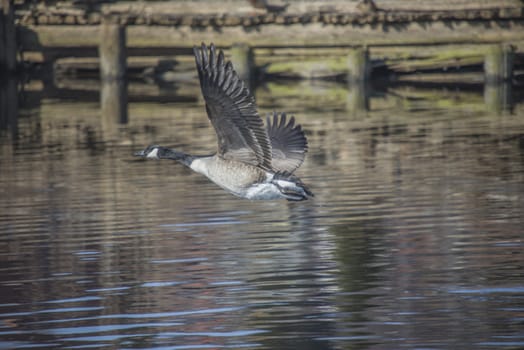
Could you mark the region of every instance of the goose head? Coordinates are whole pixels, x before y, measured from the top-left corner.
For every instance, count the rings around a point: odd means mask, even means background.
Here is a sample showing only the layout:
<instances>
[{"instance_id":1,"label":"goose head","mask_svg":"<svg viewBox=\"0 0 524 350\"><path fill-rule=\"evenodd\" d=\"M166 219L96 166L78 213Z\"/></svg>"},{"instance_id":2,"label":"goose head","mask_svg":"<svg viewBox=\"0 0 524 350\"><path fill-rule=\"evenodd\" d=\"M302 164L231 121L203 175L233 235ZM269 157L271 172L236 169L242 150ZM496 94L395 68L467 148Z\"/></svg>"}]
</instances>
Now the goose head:
<instances>
[{"instance_id":1,"label":"goose head","mask_svg":"<svg viewBox=\"0 0 524 350\"><path fill-rule=\"evenodd\" d=\"M160 159L160 155L159 152L161 148L160 146L154 145L148 145L144 150L137 152L134 153L135 156L152 159Z\"/></svg>"}]
</instances>

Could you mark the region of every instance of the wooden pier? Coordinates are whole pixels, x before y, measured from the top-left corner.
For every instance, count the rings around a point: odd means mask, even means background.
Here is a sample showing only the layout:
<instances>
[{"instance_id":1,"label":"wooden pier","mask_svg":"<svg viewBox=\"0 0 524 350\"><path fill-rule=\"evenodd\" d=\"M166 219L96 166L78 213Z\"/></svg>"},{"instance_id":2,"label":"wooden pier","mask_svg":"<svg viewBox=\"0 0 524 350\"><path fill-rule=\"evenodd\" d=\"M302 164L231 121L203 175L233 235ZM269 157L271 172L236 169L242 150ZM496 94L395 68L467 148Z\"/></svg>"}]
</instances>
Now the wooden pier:
<instances>
[{"instance_id":1,"label":"wooden pier","mask_svg":"<svg viewBox=\"0 0 524 350\"><path fill-rule=\"evenodd\" d=\"M28 2L14 9L12 0L0 0L2 7L0 64L4 70L14 71L17 65L16 58L21 57L25 65L43 64L55 73L93 71L104 80L120 79L134 72L154 74L171 80L195 78L191 47L202 42L213 43L225 51L244 80L252 80L255 74L286 79L334 79L356 84L377 76L397 81L483 83L513 82L516 74L522 75L524 64L524 7L519 0L500 0L496 5L486 0L443 2L439 6L428 0L406 1L375 1L377 8L363 10L357 1L335 0L324 2L293 1L285 12L275 13L251 8L246 0L234 0L222 3L204 0L185 2L120 2L90 1L71 3L58 3L54 6L35 5ZM173 63L166 68L165 62Z\"/></svg>"},{"instance_id":2,"label":"wooden pier","mask_svg":"<svg viewBox=\"0 0 524 350\"><path fill-rule=\"evenodd\" d=\"M235 61L235 66L246 80L256 72L275 77L302 79L341 79L351 81L367 80L378 72L387 72L403 79L412 74L429 73L426 78L431 80L434 74L474 67L489 81L506 81L512 79L515 68L524 65L524 10L520 1L502 0L493 5L491 1L477 0L469 1L461 0L440 5L428 0L375 1L377 8L361 8L358 1L292 2L285 12L273 13L252 8L243 0L220 3L211 1L126 3L97 3L93 6L22 7L15 12L18 35L17 45L25 60L51 65L62 71L81 69L87 61L91 66L93 61L82 58L98 57L101 76L126 71L125 56L143 58L142 62L152 62L146 57L155 56L165 57L174 61L174 79L184 75L193 44L213 42ZM119 48L119 55L126 51L124 58L112 57L111 48ZM67 56L67 69L60 65Z\"/></svg>"}]
</instances>

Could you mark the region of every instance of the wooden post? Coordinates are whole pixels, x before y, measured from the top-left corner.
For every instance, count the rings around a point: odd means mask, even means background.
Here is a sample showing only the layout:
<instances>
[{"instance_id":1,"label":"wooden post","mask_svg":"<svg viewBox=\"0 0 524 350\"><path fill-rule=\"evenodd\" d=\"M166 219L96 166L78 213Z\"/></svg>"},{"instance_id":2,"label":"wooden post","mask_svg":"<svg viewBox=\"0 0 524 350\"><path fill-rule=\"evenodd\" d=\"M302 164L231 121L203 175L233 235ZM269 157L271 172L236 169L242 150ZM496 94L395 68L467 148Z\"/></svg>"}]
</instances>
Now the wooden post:
<instances>
[{"instance_id":1,"label":"wooden post","mask_svg":"<svg viewBox=\"0 0 524 350\"><path fill-rule=\"evenodd\" d=\"M484 101L487 110L496 115L502 115L511 112L513 107L512 94L512 84L509 80L504 82L496 83L486 83L484 86Z\"/></svg>"},{"instance_id":2,"label":"wooden post","mask_svg":"<svg viewBox=\"0 0 524 350\"><path fill-rule=\"evenodd\" d=\"M348 91L346 103L346 108L349 113L353 116L359 116L363 113L369 111L369 100L368 85L365 80L348 84Z\"/></svg>"},{"instance_id":3,"label":"wooden post","mask_svg":"<svg viewBox=\"0 0 524 350\"><path fill-rule=\"evenodd\" d=\"M118 124L126 124L128 121L128 112L127 108L128 102L127 87L127 83L125 79L120 79L116 80L102 80L101 85L100 97L101 113L104 131L112 134Z\"/></svg>"},{"instance_id":4,"label":"wooden post","mask_svg":"<svg viewBox=\"0 0 524 350\"><path fill-rule=\"evenodd\" d=\"M348 81L350 84L368 80L370 76L371 70L371 66L369 62L369 53L367 48L360 47L353 49L349 52L347 60L348 72Z\"/></svg>"},{"instance_id":5,"label":"wooden post","mask_svg":"<svg viewBox=\"0 0 524 350\"><path fill-rule=\"evenodd\" d=\"M113 18L107 16L104 17L100 26L99 58L100 60L100 76L102 80L107 80L124 79L126 75L126 28L122 25L118 24Z\"/></svg>"},{"instance_id":6,"label":"wooden post","mask_svg":"<svg viewBox=\"0 0 524 350\"><path fill-rule=\"evenodd\" d=\"M499 44L497 45L492 45L486 50L484 65L485 83L498 83L511 80L513 75L514 47L510 45L505 45Z\"/></svg>"},{"instance_id":7,"label":"wooden post","mask_svg":"<svg viewBox=\"0 0 524 350\"><path fill-rule=\"evenodd\" d=\"M251 48L246 44L234 44L231 48L231 61L235 70L239 76L241 80L245 82L248 87L251 86L254 76L254 63L253 52Z\"/></svg>"},{"instance_id":8,"label":"wooden post","mask_svg":"<svg viewBox=\"0 0 524 350\"><path fill-rule=\"evenodd\" d=\"M11 0L0 0L0 70L7 72L14 72L17 67L17 61L16 28L14 20L14 12L13 5Z\"/></svg>"},{"instance_id":9,"label":"wooden post","mask_svg":"<svg viewBox=\"0 0 524 350\"><path fill-rule=\"evenodd\" d=\"M126 63L126 28L122 25L118 24L116 19L109 16L105 16L102 21L100 31L99 53L101 86L100 96L101 112L105 127L122 123L127 123L128 119L127 104L128 100L127 96Z\"/></svg>"}]
</instances>

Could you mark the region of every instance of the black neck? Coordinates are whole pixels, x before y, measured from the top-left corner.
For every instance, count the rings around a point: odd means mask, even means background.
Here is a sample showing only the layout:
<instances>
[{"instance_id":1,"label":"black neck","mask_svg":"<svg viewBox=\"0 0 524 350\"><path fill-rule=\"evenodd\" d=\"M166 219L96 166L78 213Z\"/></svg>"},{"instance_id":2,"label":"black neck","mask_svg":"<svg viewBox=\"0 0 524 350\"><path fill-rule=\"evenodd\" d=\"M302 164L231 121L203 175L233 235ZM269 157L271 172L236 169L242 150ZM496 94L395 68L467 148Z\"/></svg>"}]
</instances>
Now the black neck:
<instances>
[{"instance_id":1,"label":"black neck","mask_svg":"<svg viewBox=\"0 0 524 350\"><path fill-rule=\"evenodd\" d=\"M189 167L194 159L194 157L188 154L164 147L159 147L158 150L158 154L157 154L160 159L170 159L175 160Z\"/></svg>"}]
</instances>

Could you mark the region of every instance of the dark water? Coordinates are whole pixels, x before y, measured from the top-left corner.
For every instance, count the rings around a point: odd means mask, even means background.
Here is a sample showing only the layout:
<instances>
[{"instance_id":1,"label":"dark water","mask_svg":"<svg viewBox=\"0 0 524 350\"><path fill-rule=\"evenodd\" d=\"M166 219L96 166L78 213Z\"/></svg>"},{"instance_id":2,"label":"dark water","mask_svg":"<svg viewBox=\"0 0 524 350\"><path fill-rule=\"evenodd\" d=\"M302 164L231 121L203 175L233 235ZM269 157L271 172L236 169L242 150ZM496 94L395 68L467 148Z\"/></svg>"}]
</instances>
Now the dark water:
<instances>
[{"instance_id":1,"label":"dark water","mask_svg":"<svg viewBox=\"0 0 524 350\"><path fill-rule=\"evenodd\" d=\"M215 150L215 139L201 103L129 103L129 123L123 126L101 117L98 102L45 99L35 106L21 106L16 131L2 130L0 140L0 349L52 348L69 349L215 349L220 348L265 349L516 349L524 346L524 104L515 104L510 112L492 108L482 93L403 89L375 95L368 101L369 111L354 111L354 96L338 85L273 86L256 91L261 111L284 110L294 113L309 135L310 153L298 174L316 193L314 200L291 204L284 201L253 202L232 197L199 175L166 161L138 161L130 154L152 142L200 154Z\"/></svg>"}]
</instances>

